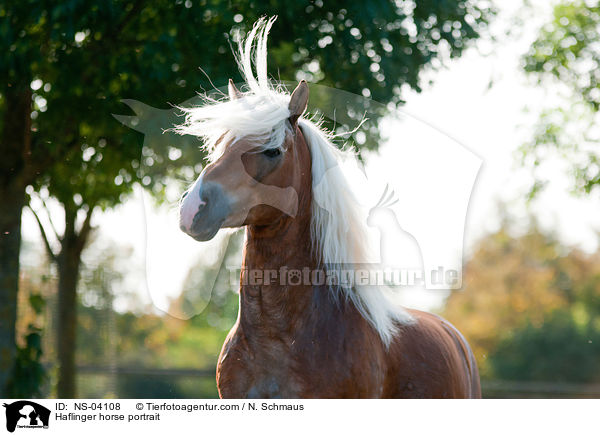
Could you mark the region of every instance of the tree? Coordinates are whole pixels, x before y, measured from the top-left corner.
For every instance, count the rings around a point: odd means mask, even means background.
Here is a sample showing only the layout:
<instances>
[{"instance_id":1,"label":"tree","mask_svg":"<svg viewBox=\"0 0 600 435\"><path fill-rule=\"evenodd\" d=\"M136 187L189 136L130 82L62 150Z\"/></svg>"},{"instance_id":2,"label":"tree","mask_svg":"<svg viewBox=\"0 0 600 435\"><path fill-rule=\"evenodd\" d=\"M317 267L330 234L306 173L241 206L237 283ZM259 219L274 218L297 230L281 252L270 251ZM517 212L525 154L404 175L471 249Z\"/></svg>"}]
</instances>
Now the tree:
<instances>
[{"instance_id":1,"label":"tree","mask_svg":"<svg viewBox=\"0 0 600 435\"><path fill-rule=\"evenodd\" d=\"M514 380L540 380L552 372L552 379L577 380L592 380L589 369L590 362L598 362L599 353L596 345L590 347L588 340L594 341L600 333L600 257L598 253L590 255L561 244L556 238L539 230L535 224L531 224L528 234L516 237L512 236L508 221L499 231L482 239L464 270L464 290L452 293L448 298L444 314L467 338L472 346L483 377L511 376ZM577 378L573 375L580 363L581 377ZM547 365L549 360L555 361L556 365Z\"/></svg>"},{"instance_id":2,"label":"tree","mask_svg":"<svg viewBox=\"0 0 600 435\"><path fill-rule=\"evenodd\" d=\"M598 113L600 106L600 50L597 43L600 23L600 5L581 1L564 1L555 6L552 20L544 25L524 59L525 71L559 97L560 107L548 108L543 111L537 123L532 139L521 148L523 162L535 170L541 166L550 156L557 156L567 160L573 183L573 191L579 193L590 193L600 185L600 133L597 128L599 118ZM531 194L542 189L548 180L537 175Z\"/></svg>"},{"instance_id":3,"label":"tree","mask_svg":"<svg viewBox=\"0 0 600 435\"><path fill-rule=\"evenodd\" d=\"M0 127L0 196L5 206L0 217L0 282L2 286L0 335L0 396L14 361L14 332L20 240L20 218L28 185L57 199L63 210L64 232L57 233L47 219L39 219L48 254L58 266L60 311L58 397L75 396L74 367L76 292L82 252L88 240L95 210L111 207L123 200L137 181L160 193L163 177L158 171L144 172L151 165L159 165L164 156L143 155L145 166L140 163L139 137L117 124L109 114L119 112L119 100L128 96L156 106L188 99L200 86L202 75L196 70L200 64L215 83L225 84L228 77L237 77L233 58L223 59L229 50L228 41L248 28L260 16L274 13L271 1L208 4L204 2L159 0L154 3L94 0L48 1L23 0L0 4L0 107L2 123ZM283 78L293 78L297 70L310 80L369 95L383 103L401 101L400 85L419 89L419 73L444 54L455 57L484 29L491 11L479 8L475 0L429 1L400 3L382 0L361 4L316 1L294 2L279 9L280 17L272 35L271 62Z\"/></svg>"}]
</instances>

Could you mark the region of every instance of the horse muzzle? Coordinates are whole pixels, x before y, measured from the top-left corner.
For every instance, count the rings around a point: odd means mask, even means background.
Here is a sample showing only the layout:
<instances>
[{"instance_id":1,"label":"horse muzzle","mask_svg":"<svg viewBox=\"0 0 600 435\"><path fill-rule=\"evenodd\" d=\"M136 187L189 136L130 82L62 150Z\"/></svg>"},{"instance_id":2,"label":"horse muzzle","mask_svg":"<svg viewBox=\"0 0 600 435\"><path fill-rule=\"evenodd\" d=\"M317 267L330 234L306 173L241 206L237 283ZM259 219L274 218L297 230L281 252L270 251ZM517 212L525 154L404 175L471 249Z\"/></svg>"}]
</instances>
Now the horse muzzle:
<instances>
[{"instance_id":1,"label":"horse muzzle","mask_svg":"<svg viewBox=\"0 0 600 435\"><path fill-rule=\"evenodd\" d=\"M201 178L186 195L182 197L180 209L180 228L182 231L198 241L207 241L212 239L221 228L224 222L231 212L231 207L227 199L226 193L220 184L212 182L208 182L202 183Z\"/></svg>"}]
</instances>

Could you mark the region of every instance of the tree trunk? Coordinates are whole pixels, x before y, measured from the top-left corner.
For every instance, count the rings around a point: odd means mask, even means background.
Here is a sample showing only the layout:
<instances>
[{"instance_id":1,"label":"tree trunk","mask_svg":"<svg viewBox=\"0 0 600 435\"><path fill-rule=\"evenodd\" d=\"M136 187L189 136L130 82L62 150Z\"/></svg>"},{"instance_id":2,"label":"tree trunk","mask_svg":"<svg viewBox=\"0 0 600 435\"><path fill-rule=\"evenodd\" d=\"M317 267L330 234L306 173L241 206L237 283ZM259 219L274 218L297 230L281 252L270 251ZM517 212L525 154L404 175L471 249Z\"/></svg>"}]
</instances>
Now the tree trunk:
<instances>
[{"instance_id":1,"label":"tree trunk","mask_svg":"<svg viewBox=\"0 0 600 435\"><path fill-rule=\"evenodd\" d=\"M0 397L8 397L7 384L12 373L16 355L15 332L19 275L19 259L21 240L21 215L25 197L25 160L29 146L29 139L31 96L30 90L26 89L21 91L8 87L3 93L5 107L0 142L0 201L1 205L0 216Z\"/></svg>"},{"instance_id":2,"label":"tree trunk","mask_svg":"<svg viewBox=\"0 0 600 435\"><path fill-rule=\"evenodd\" d=\"M79 278L81 262L81 255L87 241L91 228L90 224L93 211L93 207L90 208L79 232L75 228L77 213L77 208L72 204L65 204L65 232L61 240L61 250L56 259L58 270L58 304L57 335L58 371L57 398L75 398L77 393L76 388L76 341L77 319L77 289Z\"/></svg>"},{"instance_id":3,"label":"tree trunk","mask_svg":"<svg viewBox=\"0 0 600 435\"><path fill-rule=\"evenodd\" d=\"M24 188L20 186L10 186L6 188L0 188L0 200L3 204L0 214L0 397L8 397L9 393L6 388L14 366L16 350L15 335L15 328L17 316L17 301L19 274L19 258L21 239L21 215L25 195Z\"/></svg>"},{"instance_id":4,"label":"tree trunk","mask_svg":"<svg viewBox=\"0 0 600 435\"><path fill-rule=\"evenodd\" d=\"M75 363L77 316L77 286L81 259L77 244L77 238L66 235L62 242L61 250L58 260L58 306L57 333L57 352L59 369L58 373L57 398L76 398L76 370Z\"/></svg>"}]
</instances>

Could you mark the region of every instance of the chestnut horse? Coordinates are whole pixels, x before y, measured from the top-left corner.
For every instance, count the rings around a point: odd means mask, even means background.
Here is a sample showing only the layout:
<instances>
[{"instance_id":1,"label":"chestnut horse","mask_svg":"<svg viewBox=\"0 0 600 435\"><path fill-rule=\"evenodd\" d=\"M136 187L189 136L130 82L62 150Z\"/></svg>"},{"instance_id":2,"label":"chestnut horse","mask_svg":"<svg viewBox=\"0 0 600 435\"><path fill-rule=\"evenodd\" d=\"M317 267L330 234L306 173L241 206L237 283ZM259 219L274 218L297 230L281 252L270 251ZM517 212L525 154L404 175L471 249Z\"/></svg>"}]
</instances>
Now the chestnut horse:
<instances>
[{"instance_id":1,"label":"chestnut horse","mask_svg":"<svg viewBox=\"0 0 600 435\"><path fill-rule=\"evenodd\" d=\"M217 381L220 396L225 398L480 398L478 369L471 349L461 334L449 323L436 315L403 308L393 303L388 291L381 287L345 286L336 281L313 280L317 276L328 276L342 264L357 264L364 260L362 232L365 224L354 207L348 180L336 165L346 155L335 147L317 125L302 117L308 103L308 85L302 80L291 95L273 87L266 74L266 40L272 21L260 20L239 49L240 69L247 82L243 94L230 82L228 99L218 101L207 98L206 104L187 110L186 122L176 129L181 133L202 137L211 162L180 201L180 228L199 241L212 239L220 228L245 226L246 230L237 321L228 335L218 360ZM256 66L256 77L252 68L252 60Z\"/></svg>"}]
</instances>

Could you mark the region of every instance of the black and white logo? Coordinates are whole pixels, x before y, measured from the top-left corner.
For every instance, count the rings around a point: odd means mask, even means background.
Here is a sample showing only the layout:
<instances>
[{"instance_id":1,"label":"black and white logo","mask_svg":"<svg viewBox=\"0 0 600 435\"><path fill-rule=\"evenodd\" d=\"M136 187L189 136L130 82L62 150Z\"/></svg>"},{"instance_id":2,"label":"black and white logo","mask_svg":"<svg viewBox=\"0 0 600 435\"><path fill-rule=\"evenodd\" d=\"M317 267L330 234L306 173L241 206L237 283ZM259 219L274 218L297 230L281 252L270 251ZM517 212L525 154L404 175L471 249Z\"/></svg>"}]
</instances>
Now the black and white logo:
<instances>
[{"instance_id":1,"label":"black and white logo","mask_svg":"<svg viewBox=\"0 0 600 435\"><path fill-rule=\"evenodd\" d=\"M6 427L9 432L14 432L16 428L25 428L29 429L42 428L48 428L50 415L51 411L43 406L31 401L22 400L7 404L2 404L6 409Z\"/></svg>"}]
</instances>

